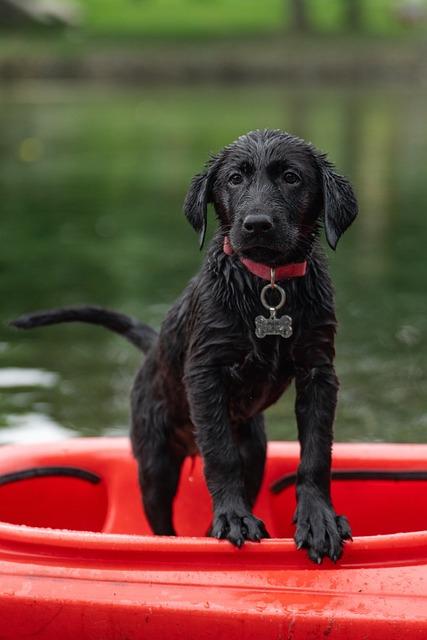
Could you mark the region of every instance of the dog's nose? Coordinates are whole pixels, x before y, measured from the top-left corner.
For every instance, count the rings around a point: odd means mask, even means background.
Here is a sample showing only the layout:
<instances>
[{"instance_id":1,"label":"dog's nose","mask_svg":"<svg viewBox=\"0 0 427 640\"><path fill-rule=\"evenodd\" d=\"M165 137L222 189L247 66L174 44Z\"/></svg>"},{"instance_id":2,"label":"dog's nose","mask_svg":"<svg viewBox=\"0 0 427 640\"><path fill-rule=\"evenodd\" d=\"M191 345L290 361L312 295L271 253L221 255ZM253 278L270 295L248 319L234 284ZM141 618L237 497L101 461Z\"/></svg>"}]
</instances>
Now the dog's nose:
<instances>
[{"instance_id":1,"label":"dog's nose","mask_svg":"<svg viewBox=\"0 0 427 640\"><path fill-rule=\"evenodd\" d=\"M261 214L255 215L247 215L243 222L243 227L246 232L252 234L269 231L273 228L273 224L269 217Z\"/></svg>"}]
</instances>

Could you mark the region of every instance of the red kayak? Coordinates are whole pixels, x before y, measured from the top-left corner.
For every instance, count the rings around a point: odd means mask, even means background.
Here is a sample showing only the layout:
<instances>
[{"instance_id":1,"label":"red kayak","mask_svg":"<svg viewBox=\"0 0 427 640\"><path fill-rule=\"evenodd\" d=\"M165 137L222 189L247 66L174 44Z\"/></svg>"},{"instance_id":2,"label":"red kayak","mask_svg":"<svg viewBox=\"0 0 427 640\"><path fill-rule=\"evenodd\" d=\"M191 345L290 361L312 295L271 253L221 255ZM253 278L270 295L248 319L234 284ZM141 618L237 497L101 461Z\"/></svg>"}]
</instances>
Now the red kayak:
<instances>
[{"instance_id":1,"label":"red kayak","mask_svg":"<svg viewBox=\"0 0 427 640\"><path fill-rule=\"evenodd\" d=\"M297 551L293 541L294 481L300 451L296 443L270 443L264 484L255 511L275 538L235 549L227 542L203 537L211 518L210 499L203 480L200 459L186 461L175 506L175 520L179 537L153 537L144 518L137 483L137 474L127 438L77 439L54 445L1 447L0 451L0 635L2 640L37 638L57 640L176 640L241 640L288 639L402 640L427 638L427 445L359 444L334 445L333 498L336 510L349 516L355 539L346 545L342 559L335 565L327 559L319 567L309 561L304 551Z\"/></svg>"}]
</instances>

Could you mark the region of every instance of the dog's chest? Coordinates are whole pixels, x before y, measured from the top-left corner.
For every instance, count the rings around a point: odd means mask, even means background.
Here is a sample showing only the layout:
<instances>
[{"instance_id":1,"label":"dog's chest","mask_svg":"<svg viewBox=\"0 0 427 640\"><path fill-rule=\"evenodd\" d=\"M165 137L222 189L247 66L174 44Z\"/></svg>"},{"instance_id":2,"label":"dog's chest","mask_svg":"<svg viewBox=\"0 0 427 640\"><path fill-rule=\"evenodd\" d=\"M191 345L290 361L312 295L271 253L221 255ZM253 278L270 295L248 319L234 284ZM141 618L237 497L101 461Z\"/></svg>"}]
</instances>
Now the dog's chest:
<instances>
[{"instance_id":1,"label":"dog's chest","mask_svg":"<svg viewBox=\"0 0 427 640\"><path fill-rule=\"evenodd\" d=\"M235 364L229 367L227 373L229 408L232 419L240 420L250 418L277 401L292 379L293 373L293 365L288 344L280 343L284 340L276 335L265 339L261 342L250 346L245 356L236 360Z\"/></svg>"}]
</instances>

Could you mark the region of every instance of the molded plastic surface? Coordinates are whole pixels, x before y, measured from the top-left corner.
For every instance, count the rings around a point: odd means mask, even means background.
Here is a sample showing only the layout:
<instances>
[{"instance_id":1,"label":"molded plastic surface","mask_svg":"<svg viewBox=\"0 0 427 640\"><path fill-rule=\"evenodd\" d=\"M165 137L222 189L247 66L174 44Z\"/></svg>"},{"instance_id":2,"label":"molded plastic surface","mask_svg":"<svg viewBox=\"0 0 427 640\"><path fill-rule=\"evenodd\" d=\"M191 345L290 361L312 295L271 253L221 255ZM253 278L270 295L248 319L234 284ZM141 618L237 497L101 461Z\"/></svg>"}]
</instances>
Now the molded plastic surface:
<instances>
[{"instance_id":1,"label":"molded plastic surface","mask_svg":"<svg viewBox=\"0 0 427 640\"><path fill-rule=\"evenodd\" d=\"M75 439L61 444L0 448L0 474L44 466L77 467L101 476L98 485L78 478L50 477L26 479L0 486L0 636L2 640L26 638L59 639L177 639L218 640L284 638L307 640L311 638L380 639L427 639L427 480L337 480L332 484L335 508L349 517L356 538L346 545L343 558L335 565L326 559L319 568L294 546L292 516L295 507L294 486L273 495L268 487L282 475L296 471L300 449L293 443L270 443L265 481L254 512L264 519L273 539L235 549L227 542L199 537L209 528L211 509L199 459L186 461L175 505L175 519L179 538L152 537L141 507L136 469L127 438ZM334 447L334 469L397 470L427 470L427 445L339 444Z\"/></svg>"}]
</instances>

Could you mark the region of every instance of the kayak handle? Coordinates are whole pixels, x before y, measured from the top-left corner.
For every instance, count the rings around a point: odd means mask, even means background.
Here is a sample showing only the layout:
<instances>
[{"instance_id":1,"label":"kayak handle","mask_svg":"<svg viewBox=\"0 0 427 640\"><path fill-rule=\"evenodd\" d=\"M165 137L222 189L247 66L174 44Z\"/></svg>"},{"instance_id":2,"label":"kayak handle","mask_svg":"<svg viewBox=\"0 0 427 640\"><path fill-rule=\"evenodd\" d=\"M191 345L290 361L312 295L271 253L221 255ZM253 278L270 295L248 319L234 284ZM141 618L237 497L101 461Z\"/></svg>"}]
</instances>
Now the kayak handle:
<instances>
[{"instance_id":1,"label":"kayak handle","mask_svg":"<svg viewBox=\"0 0 427 640\"><path fill-rule=\"evenodd\" d=\"M80 479L97 485L101 480L100 476L94 473L77 467L55 466L40 466L3 474L0 474L0 486L23 480L45 477L70 477Z\"/></svg>"},{"instance_id":2,"label":"kayak handle","mask_svg":"<svg viewBox=\"0 0 427 640\"><path fill-rule=\"evenodd\" d=\"M427 480L427 470L367 470L333 470L330 477L334 480L389 480L393 481L408 480L414 481L419 480ZM297 477L297 473L291 473L283 476L274 482L269 488L272 493L277 494L296 483Z\"/></svg>"}]
</instances>

